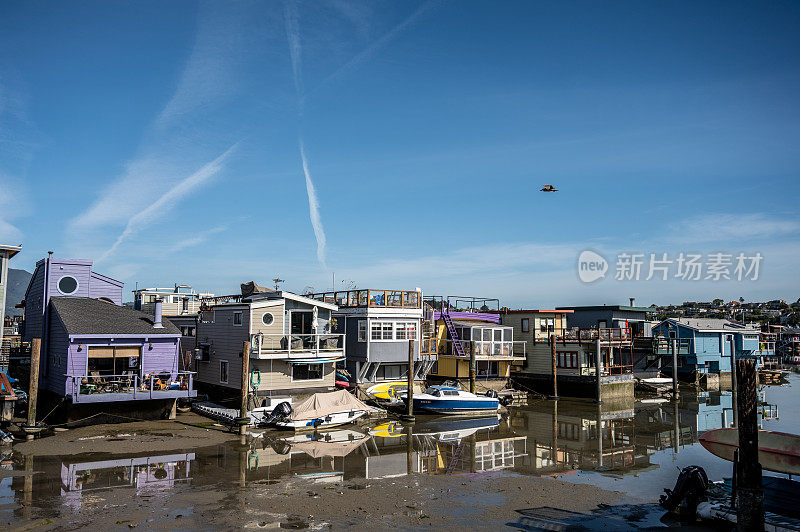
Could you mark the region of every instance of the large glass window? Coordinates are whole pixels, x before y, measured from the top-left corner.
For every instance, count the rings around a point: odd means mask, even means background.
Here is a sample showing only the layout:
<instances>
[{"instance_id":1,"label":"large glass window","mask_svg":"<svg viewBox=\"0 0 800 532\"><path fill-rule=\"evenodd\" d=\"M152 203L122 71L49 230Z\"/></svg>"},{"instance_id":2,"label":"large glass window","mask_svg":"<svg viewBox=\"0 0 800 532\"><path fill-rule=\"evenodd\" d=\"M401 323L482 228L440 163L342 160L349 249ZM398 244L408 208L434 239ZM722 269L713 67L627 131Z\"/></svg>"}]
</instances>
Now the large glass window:
<instances>
[{"instance_id":1,"label":"large glass window","mask_svg":"<svg viewBox=\"0 0 800 532\"><path fill-rule=\"evenodd\" d=\"M323 380L323 364L292 364L292 378L294 381L315 380Z\"/></svg>"},{"instance_id":2,"label":"large glass window","mask_svg":"<svg viewBox=\"0 0 800 532\"><path fill-rule=\"evenodd\" d=\"M358 342L366 342L367 338L367 333L366 320L358 320Z\"/></svg>"}]
</instances>

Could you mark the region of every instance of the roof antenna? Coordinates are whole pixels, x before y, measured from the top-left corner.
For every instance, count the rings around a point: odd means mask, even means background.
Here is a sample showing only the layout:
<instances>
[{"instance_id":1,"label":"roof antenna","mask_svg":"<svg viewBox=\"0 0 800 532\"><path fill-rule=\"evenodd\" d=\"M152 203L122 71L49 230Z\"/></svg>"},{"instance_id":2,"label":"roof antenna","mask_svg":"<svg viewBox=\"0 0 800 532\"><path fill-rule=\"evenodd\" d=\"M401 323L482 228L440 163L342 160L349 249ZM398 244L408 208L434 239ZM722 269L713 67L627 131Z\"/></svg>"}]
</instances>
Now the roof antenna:
<instances>
[{"instance_id":1,"label":"roof antenna","mask_svg":"<svg viewBox=\"0 0 800 532\"><path fill-rule=\"evenodd\" d=\"M279 285L284 282L284 280L279 278L280 277L277 277L272 279L273 283L274 282L275 289L276 291L279 290Z\"/></svg>"}]
</instances>

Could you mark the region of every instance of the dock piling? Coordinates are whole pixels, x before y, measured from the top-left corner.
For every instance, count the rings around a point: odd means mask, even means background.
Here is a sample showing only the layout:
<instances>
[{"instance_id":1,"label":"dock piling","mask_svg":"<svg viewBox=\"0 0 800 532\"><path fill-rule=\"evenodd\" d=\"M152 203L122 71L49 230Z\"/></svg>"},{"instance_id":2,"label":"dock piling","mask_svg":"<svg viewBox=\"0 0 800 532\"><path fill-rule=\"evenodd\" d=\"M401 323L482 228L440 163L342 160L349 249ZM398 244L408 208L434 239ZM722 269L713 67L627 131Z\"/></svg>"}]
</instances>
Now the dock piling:
<instances>
[{"instance_id":1,"label":"dock piling","mask_svg":"<svg viewBox=\"0 0 800 532\"><path fill-rule=\"evenodd\" d=\"M37 338L33 338L31 342L30 376L29 381L28 409L27 422L27 426L32 428L36 426L36 421L38 394L38 388L40 361L41 339ZM33 433L29 433L25 436L27 440L31 440L35 437Z\"/></svg>"},{"instance_id":2,"label":"dock piling","mask_svg":"<svg viewBox=\"0 0 800 532\"><path fill-rule=\"evenodd\" d=\"M737 529L741 531L763 531L765 518L764 509L764 495L762 481L762 470L758 457L758 416L757 372L754 359L741 359L736 362L736 377L739 396L737 403L739 424L738 428L739 442L738 458L735 464L737 484L736 490L737 512Z\"/></svg>"},{"instance_id":3,"label":"dock piling","mask_svg":"<svg viewBox=\"0 0 800 532\"><path fill-rule=\"evenodd\" d=\"M551 354L552 362L553 384L553 394L549 399L558 400L557 375L557 359L556 342L556 338L555 333L551 334L549 339L550 341Z\"/></svg>"},{"instance_id":4,"label":"dock piling","mask_svg":"<svg viewBox=\"0 0 800 532\"><path fill-rule=\"evenodd\" d=\"M241 401L240 412L240 418L245 419L248 415L249 369L249 362L250 342L245 340L243 344L242 361ZM239 435L245 435L247 430L247 425L241 424L239 427Z\"/></svg>"},{"instance_id":5,"label":"dock piling","mask_svg":"<svg viewBox=\"0 0 800 532\"><path fill-rule=\"evenodd\" d=\"M673 395L677 400L678 392L678 357L677 340L676 338L672 340L672 391Z\"/></svg>"}]
</instances>

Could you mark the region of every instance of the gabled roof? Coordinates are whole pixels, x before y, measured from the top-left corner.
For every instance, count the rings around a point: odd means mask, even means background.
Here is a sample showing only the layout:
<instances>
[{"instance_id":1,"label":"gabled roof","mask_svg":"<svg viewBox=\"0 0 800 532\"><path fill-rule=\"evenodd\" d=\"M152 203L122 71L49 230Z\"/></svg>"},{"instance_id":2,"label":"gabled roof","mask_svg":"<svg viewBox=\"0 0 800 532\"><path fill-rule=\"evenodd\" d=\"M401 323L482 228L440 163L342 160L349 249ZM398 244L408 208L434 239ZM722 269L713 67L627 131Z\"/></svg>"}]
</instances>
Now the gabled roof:
<instances>
[{"instance_id":1,"label":"gabled roof","mask_svg":"<svg viewBox=\"0 0 800 532\"><path fill-rule=\"evenodd\" d=\"M255 302L261 300L287 299L330 310L338 310L338 305L327 303L322 301L295 294L291 292L278 290L274 291L253 294L242 299L245 301L250 301Z\"/></svg>"},{"instance_id":2,"label":"gabled roof","mask_svg":"<svg viewBox=\"0 0 800 532\"><path fill-rule=\"evenodd\" d=\"M78 335L83 334L116 336L114 335L181 336L180 330L166 318L162 319L163 328L153 328L154 317L148 314L100 300L86 297L59 297L51 297L51 303L56 313L64 325L69 335Z\"/></svg>"}]
</instances>

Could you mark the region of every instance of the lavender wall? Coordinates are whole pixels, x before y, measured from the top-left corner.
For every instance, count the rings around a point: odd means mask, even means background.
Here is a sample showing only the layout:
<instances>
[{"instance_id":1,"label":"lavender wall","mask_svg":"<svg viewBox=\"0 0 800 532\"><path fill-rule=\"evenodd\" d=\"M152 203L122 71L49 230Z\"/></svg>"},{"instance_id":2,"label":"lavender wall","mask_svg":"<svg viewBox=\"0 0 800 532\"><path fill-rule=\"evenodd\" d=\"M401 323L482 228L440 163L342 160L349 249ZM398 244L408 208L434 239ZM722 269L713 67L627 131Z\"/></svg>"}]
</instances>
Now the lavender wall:
<instances>
[{"instance_id":1,"label":"lavender wall","mask_svg":"<svg viewBox=\"0 0 800 532\"><path fill-rule=\"evenodd\" d=\"M69 348L69 340L66 330L61 321L56 315L50 312L49 335L49 342L47 356L41 363L44 367L43 376L40 383L40 388L44 388L59 394L63 393L66 379L67 355Z\"/></svg>"},{"instance_id":2,"label":"lavender wall","mask_svg":"<svg viewBox=\"0 0 800 532\"><path fill-rule=\"evenodd\" d=\"M24 328L23 341L29 342L33 337L41 337L42 333L42 318L43 310L42 306L44 297L44 261L40 261L37 265L25 296L25 323Z\"/></svg>"},{"instance_id":3,"label":"lavender wall","mask_svg":"<svg viewBox=\"0 0 800 532\"><path fill-rule=\"evenodd\" d=\"M67 350L66 369L61 368L63 373L80 376L88 374L88 346L108 346L112 345L125 346L136 345L141 347L140 376L148 373L168 371L173 373L178 370L178 338L155 338L149 337L147 342L144 338L122 338L115 340L94 338L88 339L75 338ZM68 395L72 393L71 379L66 379L66 387L62 380L59 389L55 384L52 389L58 393ZM78 351L78 345L82 345L82 349ZM148 348L151 342L154 349Z\"/></svg>"},{"instance_id":4,"label":"lavender wall","mask_svg":"<svg viewBox=\"0 0 800 532\"><path fill-rule=\"evenodd\" d=\"M58 284L62 277L69 275L75 278L78 282L78 286L77 291L69 295L75 297L91 297L89 292L91 271L91 261L70 259L60 259L52 258L50 264L50 270L48 278L49 293L49 297L60 296L64 296L58 289Z\"/></svg>"},{"instance_id":5,"label":"lavender wall","mask_svg":"<svg viewBox=\"0 0 800 532\"><path fill-rule=\"evenodd\" d=\"M88 290L89 292L89 297L97 299L103 297L109 299L118 305L122 305L123 287L123 283L109 278L91 271Z\"/></svg>"}]
</instances>

